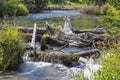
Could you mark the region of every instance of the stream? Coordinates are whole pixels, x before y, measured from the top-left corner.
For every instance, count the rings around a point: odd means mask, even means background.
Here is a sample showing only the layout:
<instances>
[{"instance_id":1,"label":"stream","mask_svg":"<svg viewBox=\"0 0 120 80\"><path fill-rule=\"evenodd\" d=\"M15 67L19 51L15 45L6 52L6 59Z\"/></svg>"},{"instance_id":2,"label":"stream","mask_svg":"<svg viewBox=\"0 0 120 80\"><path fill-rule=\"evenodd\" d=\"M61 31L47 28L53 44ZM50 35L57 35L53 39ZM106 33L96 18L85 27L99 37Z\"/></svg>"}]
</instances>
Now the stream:
<instances>
[{"instance_id":1,"label":"stream","mask_svg":"<svg viewBox=\"0 0 120 80\"><path fill-rule=\"evenodd\" d=\"M1 74L0 79L1 80L75 80L69 75L81 74L82 72L84 73L84 77L87 77L88 79L92 78L90 77L93 76L93 72L95 72L100 68L102 67L97 63L92 60L93 59L89 60L83 59L84 60L88 63L84 64L81 63L77 66L69 68L61 64L57 63L56 64L45 62L35 62L29 60L29 59L23 63L20 67L20 69L16 72L5 72Z\"/></svg>"},{"instance_id":2,"label":"stream","mask_svg":"<svg viewBox=\"0 0 120 80\"><path fill-rule=\"evenodd\" d=\"M62 64L58 63L39 62L33 62L29 57L25 56L24 57L24 61L21 65L18 71L14 72L12 71L0 72L0 80L74 80L71 76L71 75L84 73L84 77L86 77L90 79L91 76L93 76L93 72L96 72L100 67L101 69L101 64L100 66L98 62L100 61L98 58L97 62L91 59L88 60L84 58L79 58L81 59L86 63L84 64L80 62L79 63L77 66L71 67L67 67ZM41 13L30 13L29 15L21 17L21 16L15 18L15 20L20 26L24 26L25 24L25 27L32 27L34 22L36 22L40 28L41 26L43 27L45 22L47 21L51 23L56 22L60 24L62 23L64 15L65 16L71 16L71 20L74 27L75 25L75 29L82 29L93 28L97 26L98 24L98 20L99 16L82 15L81 13L75 10L53 10L49 11L44 11ZM75 52L82 51L82 49L77 49L73 48L69 49L65 48L65 51L68 52L74 53ZM12 19L13 18L9 19L9 22L10 24L13 19Z\"/></svg>"}]
</instances>

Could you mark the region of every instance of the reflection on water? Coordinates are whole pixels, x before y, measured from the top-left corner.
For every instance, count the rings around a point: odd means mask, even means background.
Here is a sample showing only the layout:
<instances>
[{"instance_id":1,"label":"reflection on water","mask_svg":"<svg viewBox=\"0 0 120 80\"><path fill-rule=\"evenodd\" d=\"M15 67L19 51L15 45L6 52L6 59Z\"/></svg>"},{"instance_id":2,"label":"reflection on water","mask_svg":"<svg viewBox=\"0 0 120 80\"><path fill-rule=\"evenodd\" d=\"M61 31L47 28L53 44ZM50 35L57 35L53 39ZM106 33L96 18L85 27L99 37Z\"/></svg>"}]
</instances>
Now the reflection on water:
<instances>
[{"instance_id":1,"label":"reflection on water","mask_svg":"<svg viewBox=\"0 0 120 80\"><path fill-rule=\"evenodd\" d=\"M50 23L61 24L61 25L63 24L63 20L64 16L71 16L70 18L73 26L75 30L76 29L85 29L92 28L96 27L99 23L99 20L100 16L90 15L84 15L79 12L80 11L74 10L53 10L49 11L44 11L41 13L30 13L30 14L26 16L21 16L17 17L13 18L15 17L7 19L7 22L11 25L13 25L13 21L20 26L27 27L33 27L33 24L36 23L37 23L38 27L45 27L45 22L48 21Z\"/></svg>"},{"instance_id":2,"label":"reflection on water","mask_svg":"<svg viewBox=\"0 0 120 80\"><path fill-rule=\"evenodd\" d=\"M80 12L79 12L75 10L52 10L48 11L44 11L40 13L30 13L27 17L28 19L35 20L40 20L49 18L62 17L67 16L71 16L80 15Z\"/></svg>"}]
</instances>

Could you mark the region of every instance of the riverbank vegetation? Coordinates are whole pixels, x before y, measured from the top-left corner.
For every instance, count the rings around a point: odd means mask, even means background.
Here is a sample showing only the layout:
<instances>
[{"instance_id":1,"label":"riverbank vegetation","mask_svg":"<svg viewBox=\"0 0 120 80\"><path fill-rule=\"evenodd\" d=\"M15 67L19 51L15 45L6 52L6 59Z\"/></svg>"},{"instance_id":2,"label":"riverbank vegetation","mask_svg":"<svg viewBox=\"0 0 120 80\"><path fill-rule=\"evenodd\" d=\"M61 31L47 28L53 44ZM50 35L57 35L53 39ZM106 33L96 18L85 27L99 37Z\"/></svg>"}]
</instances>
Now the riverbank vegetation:
<instances>
[{"instance_id":1,"label":"riverbank vegetation","mask_svg":"<svg viewBox=\"0 0 120 80\"><path fill-rule=\"evenodd\" d=\"M30 12L39 12L44 9L47 5L47 2L49 1L45 0L0 0L0 15L1 17L6 16L21 16L26 15Z\"/></svg>"},{"instance_id":2,"label":"riverbank vegetation","mask_svg":"<svg viewBox=\"0 0 120 80\"><path fill-rule=\"evenodd\" d=\"M95 72L94 78L90 79L93 80L119 80L120 78L119 76L120 72L120 61L119 63L120 57L120 50L119 52L120 46L119 42L118 40L118 44L114 44L113 42L114 47L110 48L106 48L106 46L103 50L104 54L103 52L103 59L101 63L102 67L96 74ZM106 29L106 33L111 36L115 36L118 35L119 37L120 33L120 7L119 7L120 5L119 0L109 0L105 2L106 3L102 5L100 9L100 14L103 16L101 21L102 23L101 25L105 27ZM78 75L74 76L76 80L82 80L80 79L89 80L86 78L84 78L82 74L80 75ZM88 10L84 12L90 11L88 13L88 14L94 11L92 11L92 8L91 8L90 7L86 8L85 7L85 11L87 9L88 9ZM89 9L87 8L90 8L91 9ZM92 7L94 8L96 7Z\"/></svg>"},{"instance_id":3,"label":"riverbank vegetation","mask_svg":"<svg viewBox=\"0 0 120 80\"><path fill-rule=\"evenodd\" d=\"M0 16L4 16L6 15L10 16L17 15L17 16L26 15L30 12L39 12L45 9L49 9L47 10L54 9L81 9L79 10L84 12L82 13L91 14L98 14L96 15L107 14L105 13L109 10L105 10L107 9L112 7L112 6L116 8L118 10L120 9L119 4L119 0L113 0L115 1L111 0L6 0L8 1L4 0L0 0Z\"/></svg>"},{"instance_id":4,"label":"riverbank vegetation","mask_svg":"<svg viewBox=\"0 0 120 80\"><path fill-rule=\"evenodd\" d=\"M20 35L17 29L13 28L15 29L9 27L8 24L4 23L3 22L2 29L1 31L0 29L0 70L16 70L20 67L19 66L22 62L22 58L24 51L24 41L22 37Z\"/></svg>"},{"instance_id":5,"label":"riverbank vegetation","mask_svg":"<svg viewBox=\"0 0 120 80\"><path fill-rule=\"evenodd\" d=\"M49 0L21 0L22 3L26 6L30 13L31 12L39 12L46 8L48 1Z\"/></svg>"},{"instance_id":6,"label":"riverbank vegetation","mask_svg":"<svg viewBox=\"0 0 120 80\"><path fill-rule=\"evenodd\" d=\"M104 51L102 64L100 65L102 65L102 69L99 70L98 73L95 74L95 80L119 80L120 78L119 76L120 72L120 61L119 63L120 59L120 46L119 41L117 45L115 45L115 43L113 48L106 48ZM103 14L107 14L103 17L103 25L105 26L107 27L105 27L108 34L112 36L120 35L120 9L118 5L119 4L120 6L119 2L116 2L114 1L118 1L116 0L113 1L114 2L116 3L112 3L112 2L112 0L109 2L111 3L107 3L107 4L103 6Z\"/></svg>"},{"instance_id":7,"label":"riverbank vegetation","mask_svg":"<svg viewBox=\"0 0 120 80\"><path fill-rule=\"evenodd\" d=\"M120 44L118 44L113 48L104 48L104 50L102 56L102 60L101 64L102 68L101 68L96 72L92 72L94 71L90 70L91 72L91 78L90 76L88 77L84 77L85 74L82 72L79 74L75 74L71 76L76 80L120 80L120 75L119 77L120 71ZM95 76L92 75L93 73L94 75Z\"/></svg>"},{"instance_id":8,"label":"riverbank vegetation","mask_svg":"<svg viewBox=\"0 0 120 80\"><path fill-rule=\"evenodd\" d=\"M88 14L102 15L102 23L101 25L105 27L108 34L112 36L119 35L120 35L120 0L0 0L0 16L9 16L18 15L16 16L26 15L30 12L38 12L44 9L80 9L83 13ZM19 34L18 30L16 29L9 28L9 26L5 24L3 25L2 26L3 30L0 30L0 69L2 69L7 70L5 69L12 70L17 69L21 62L22 62L22 58L21 58L24 52L24 43L23 39ZM103 51L105 52L104 54L103 61L101 65L103 66L95 75L95 80L119 80L120 78L119 76L120 72L120 61L119 63L120 57L120 52L119 50L120 46L119 44L117 45L113 45L116 47L112 48L107 48ZM79 76L76 80L80 80ZM79 27L80 26L76 23L74 23L78 25L78 29ZM53 20L53 22L55 21L57 20ZM108 56L108 52L110 53ZM89 26L89 25L90 24L86 25ZM92 21L91 23L93 24ZM83 26L82 24L81 26ZM89 21L90 23L90 20ZM32 24L33 26L33 23Z\"/></svg>"},{"instance_id":9,"label":"riverbank vegetation","mask_svg":"<svg viewBox=\"0 0 120 80\"><path fill-rule=\"evenodd\" d=\"M120 71L120 44L117 44L114 48L110 48L105 50L103 56L103 60L101 66L102 64L102 68L97 72L99 73L95 73L95 79L93 80L120 80L120 75L119 77Z\"/></svg>"},{"instance_id":10,"label":"riverbank vegetation","mask_svg":"<svg viewBox=\"0 0 120 80\"><path fill-rule=\"evenodd\" d=\"M16 15L19 16L23 15L27 15L29 12L25 6L23 6L25 5L21 3L20 0L0 0L0 16L3 16L1 17L6 16L12 16Z\"/></svg>"},{"instance_id":11,"label":"riverbank vegetation","mask_svg":"<svg viewBox=\"0 0 120 80\"><path fill-rule=\"evenodd\" d=\"M84 5L83 3L82 5L80 0L48 0L48 3L47 8L50 9L77 9Z\"/></svg>"}]
</instances>

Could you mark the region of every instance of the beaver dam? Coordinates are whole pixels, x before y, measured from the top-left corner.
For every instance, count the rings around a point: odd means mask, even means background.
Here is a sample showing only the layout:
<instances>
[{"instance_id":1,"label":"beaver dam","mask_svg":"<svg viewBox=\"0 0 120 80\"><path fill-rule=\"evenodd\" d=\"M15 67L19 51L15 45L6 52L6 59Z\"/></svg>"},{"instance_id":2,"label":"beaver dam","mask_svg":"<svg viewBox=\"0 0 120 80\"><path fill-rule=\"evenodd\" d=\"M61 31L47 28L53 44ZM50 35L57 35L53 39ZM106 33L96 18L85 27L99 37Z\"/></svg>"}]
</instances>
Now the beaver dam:
<instances>
[{"instance_id":1,"label":"beaver dam","mask_svg":"<svg viewBox=\"0 0 120 80\"><path fill-rule=\"evenodd\" d=\"M59 27L54 26L54 24L51 25L47 22L46 21L45 28L38 28L37 24L35 22L34 27L35 28L31 28L19 27L18 29L20 33L21 31L21 36L22 34L25 38L26 43L25 47L26 51L25 56L31 57L30 58L34 61L40 61L56 63L61 63L67 66L73 66L77 64L79 60L84 63L84 61L80 60L80 57L83 57L87 59L91 59L89 58L95 59L99 58L101 54L100 52L102 51L99 49L105 46L112 47L112 41L115 41L117 44L118 37L110 37L105 34L105 29L98 26L97 27L93 29L83 30L74 30L74 28L72 25L69 17L65 17L64 24Z\"/></svg>"}]
</instances>

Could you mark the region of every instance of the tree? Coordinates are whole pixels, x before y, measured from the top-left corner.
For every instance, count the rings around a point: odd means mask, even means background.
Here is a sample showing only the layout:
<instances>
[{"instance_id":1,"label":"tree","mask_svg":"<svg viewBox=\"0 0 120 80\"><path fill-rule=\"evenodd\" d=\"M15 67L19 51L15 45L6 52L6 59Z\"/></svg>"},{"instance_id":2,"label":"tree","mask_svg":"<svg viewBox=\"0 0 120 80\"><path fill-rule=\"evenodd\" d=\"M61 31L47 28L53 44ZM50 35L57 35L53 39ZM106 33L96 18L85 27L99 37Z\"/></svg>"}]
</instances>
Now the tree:
<instances>
[{"instance_id":1,"label":"tree","mask_svg":"<svg viewBox=\"0 0 120 80\"><path fill-rule=\"evenodd\" d=\"M58 4L62 3L66 1L71 1L69 0L48 0L48 2L50 2L54 4Z\"/></svg>"},{"instance_id":2,"label":"tree","mask_svg":"<svg viewBox=\"0 0 120 80\"><path fill-rule=\"evenodd\" d=\"M47 0L35 0L35 9L39 11L43 9L45 6L46 8L47 2Z\"/></svg>"},{"instance_id":3,"label":"tree","mask_svg":"<svg viewBox=\"0 0 120 80\"><path fill-rule=\"evenodd\" d=\"M46 7L47 3L47 0L20 0L24 3L22 4L25 4L29 11L32 12L38 12L42 10L42 9Z\"/></svg>"},{"instance_id":4,"label":"tree","mask_svg":"<svg viewBox=\"0 0 120 80\"><path fill-rule=\"evenodd\" d=\"M101 6L102 5L108 2L108 0L88 0L88 3Z\"/></svg>"},{"instance_id":5,"label":"tree","mask_svg":"<svg viewBox=\"0 0 120 80\"><path fill-rule=\"evenodd\" d=\"M5 16L6 15L10 16L17 15L27 15L29 12L26 7L22 4L20 0L0 0L0 16Z\"/></svg>"},{"instance_id":6,"label":"tree","mask_svg":"<svg viewBox=\"0 0 120 80\"><path fill-rule=\"evenodd\" d=\"M110 4L114 6L116 9L120 10L120 0L108 0Z\"/></svg>"}]
</instances>

